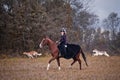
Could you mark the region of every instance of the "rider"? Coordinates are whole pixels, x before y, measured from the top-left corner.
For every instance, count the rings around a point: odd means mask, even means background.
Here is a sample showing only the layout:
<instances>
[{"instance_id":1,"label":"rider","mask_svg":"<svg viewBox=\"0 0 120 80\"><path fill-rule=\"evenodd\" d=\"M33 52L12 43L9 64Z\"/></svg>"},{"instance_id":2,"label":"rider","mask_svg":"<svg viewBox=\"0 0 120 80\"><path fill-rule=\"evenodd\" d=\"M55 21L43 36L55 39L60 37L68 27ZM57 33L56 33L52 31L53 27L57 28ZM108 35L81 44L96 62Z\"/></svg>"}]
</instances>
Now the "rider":
<instances>
[{"instance_id":1,"label":"rider","mask_svg":"<svg viewBox=\"0 0 120 80\"><path fill-rule=\"evenodd\" d=\"M66 39L66 32L65 28L62 28L61 31L61 37L59 42L61 43L58 45L58 46L61 51L61 54L64 53L63 55L67 54L66 53L67 44Z\"/></svg>"}]
</instances>

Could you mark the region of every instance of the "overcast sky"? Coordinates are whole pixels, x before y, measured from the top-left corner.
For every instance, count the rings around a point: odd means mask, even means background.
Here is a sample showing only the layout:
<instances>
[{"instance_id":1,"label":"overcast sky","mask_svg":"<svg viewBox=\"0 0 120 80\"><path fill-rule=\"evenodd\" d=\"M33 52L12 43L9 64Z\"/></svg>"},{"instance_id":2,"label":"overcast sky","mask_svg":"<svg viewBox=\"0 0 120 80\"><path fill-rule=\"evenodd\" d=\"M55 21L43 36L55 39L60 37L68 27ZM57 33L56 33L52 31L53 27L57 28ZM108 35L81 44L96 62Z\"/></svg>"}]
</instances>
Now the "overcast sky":
<instances>
[{"instance_id":1,"label":"overcast sky","mask_svg":"<svg viewBox=\"0 0 120 80\"><path fill-rule=\"evenodd\" d=\"M98 15L100 19L101 20L107 17L111 12L115 12L118 13L119 17L120 15L120 0L93 0L93 4L92 8L93 10L92 11Z\"/></svg>"}]
</instances>

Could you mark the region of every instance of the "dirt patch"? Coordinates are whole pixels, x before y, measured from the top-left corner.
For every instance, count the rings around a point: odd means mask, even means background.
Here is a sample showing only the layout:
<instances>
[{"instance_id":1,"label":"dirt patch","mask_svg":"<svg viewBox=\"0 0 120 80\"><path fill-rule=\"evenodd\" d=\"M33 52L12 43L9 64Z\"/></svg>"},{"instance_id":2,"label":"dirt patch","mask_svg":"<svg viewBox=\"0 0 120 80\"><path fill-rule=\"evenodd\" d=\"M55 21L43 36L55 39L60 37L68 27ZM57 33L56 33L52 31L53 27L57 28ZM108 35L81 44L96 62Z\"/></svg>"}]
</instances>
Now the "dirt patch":
<instances>
[{"instance_id":1,"label":"dirt patch","mask_svg":"<svg viewBox=\"0 0 120 80\"><path fill-rule=\"evenodd\" d=\"M105 56L95 57L87 56L88 59L87 60L89 65L87 68L86 66L83 60L84 59L80 59L82 60L82 70L79 70L79 66L78 63L76 63L71 67L73 68L69 68L69 66L72 62L72 59L68 60L61 58L60 63L61 61L61 69L59 72L57 65L56 60L51 63L50 69L48 72L46 69L47 64L50 58L51 57L40 57L36 59L20 58L2 59L0 61L0 80L119 80L120 78L120 56L104 57Z\"/></svg>"}]
</instances>

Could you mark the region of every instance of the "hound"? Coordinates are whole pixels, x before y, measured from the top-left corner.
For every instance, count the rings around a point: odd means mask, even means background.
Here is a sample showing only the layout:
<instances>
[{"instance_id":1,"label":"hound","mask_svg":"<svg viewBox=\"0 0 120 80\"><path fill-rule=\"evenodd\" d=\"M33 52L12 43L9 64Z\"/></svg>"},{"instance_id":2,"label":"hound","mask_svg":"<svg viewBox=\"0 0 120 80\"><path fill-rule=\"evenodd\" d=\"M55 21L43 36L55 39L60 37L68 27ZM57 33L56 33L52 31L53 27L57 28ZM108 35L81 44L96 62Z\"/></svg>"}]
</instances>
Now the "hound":
<instances>
[{"instance_id":1,"label":"hound","mask_svg":"<svg viewBox=\"0 0 120 80\"><path fill-rule=\"evenodd\" d=\"M109 57L109 54L105 51L100 51L96 49L94 49L93 52L94 53L93 56L97 56L102 55Z\"/></svg>"},{"instance_id":2,"label":"hound","mask_svg":"<svg viewBox=\"0 0 120 80\"><path fill-rule=\"evenodd\" d=\"M26 55L30 58L34 58L34 56L37 57L37 56L41 56L43 54L40 53L39 55L39 53L35 51L31 51L29 52L24 52L22 53Z\"/></svg>"}]
</instances>

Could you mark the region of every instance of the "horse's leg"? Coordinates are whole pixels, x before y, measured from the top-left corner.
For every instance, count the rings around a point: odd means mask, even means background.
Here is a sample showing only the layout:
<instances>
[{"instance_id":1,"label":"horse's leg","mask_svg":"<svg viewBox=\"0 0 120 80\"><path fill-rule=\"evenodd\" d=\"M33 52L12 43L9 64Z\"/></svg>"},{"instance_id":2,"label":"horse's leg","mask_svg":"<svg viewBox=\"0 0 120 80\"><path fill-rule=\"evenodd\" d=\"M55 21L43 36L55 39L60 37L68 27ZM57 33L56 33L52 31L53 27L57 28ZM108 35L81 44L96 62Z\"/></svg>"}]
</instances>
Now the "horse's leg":
<instances>
[{"instance_id":1,"label":"horse's leg","mask_svg":"<svg viewBox=\"0 0 120 80\"><path fill-rule=\"evenodd\" d=\"M47 70L49 70L50 64L52 61L56 59L56 57L52 57L49 61L47 66Z\"/></svg>"},{"instance_id":2,"label":"horse's leg","mask_svg":"<svg viewBox=\"0 0 120 80\"><path fill-rule=\"evenodd\" d=\"M74 57L73 60L73 61L69 67L70 68L71 68L73 64L77 61Z\"/></svg>"},{"instance_id":3,"label":"horse's leg","mask_svg":"<svg viewBox=\"0 0 120 80\"><path fill-rule=\"evenodd\" d=\"M61 69L60 65L60 61L59 57L55 60L57 60L58 68L60 71Z\"/></svg>"},{"instance_id":4,"label":"horse's leg","mask_svg":"<svg viewBox=\"0 0 120 80\"><path fill-rule=\"evenodd\" d=\"M81 61L79 57L80 56L79 52L77 56L76 54L76 60L78 61L80 69L81 71Z\"/></svg>"},{"instance_id":5,"label":"horse's leg","mask_svg":"<svg viewBox=\"0 0 120 80\"><path fill-rule=\"evenodd\" d=\"M77 59L78 63L79 63L80 69L81 71L81 60L79 59Z\"/></svg>"}]
</instances>

